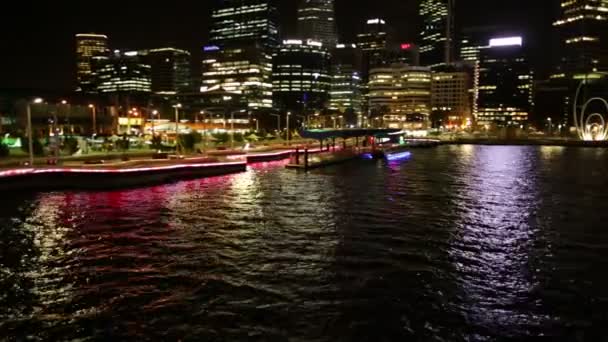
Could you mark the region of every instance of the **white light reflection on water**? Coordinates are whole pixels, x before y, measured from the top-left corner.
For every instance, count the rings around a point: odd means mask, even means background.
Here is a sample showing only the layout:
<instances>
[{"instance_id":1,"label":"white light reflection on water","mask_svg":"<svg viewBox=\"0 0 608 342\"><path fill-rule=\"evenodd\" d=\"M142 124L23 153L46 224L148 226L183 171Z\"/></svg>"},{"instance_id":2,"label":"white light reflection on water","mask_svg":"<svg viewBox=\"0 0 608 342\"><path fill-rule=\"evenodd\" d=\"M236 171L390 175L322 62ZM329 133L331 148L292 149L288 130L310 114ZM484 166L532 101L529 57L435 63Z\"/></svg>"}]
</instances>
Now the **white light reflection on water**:
<instances>
[{"instance_id":1,"label":"white light reflection on water","mask_svg":"<svg viewBox=\"0 0 608 342\"><path fill-rule=\"evenodd\" d=\"M39 299L37 305L44 307L66 302L71 298L71 285L64 281L64 275L69 272L69 266L62 265L62 259L75 251L68 251L66 247L66 237L70 230L73 222L80 219L76 213L72 215L65 215L64 209L71 204L62 195L50 195L40 196L31 215L23 224L22 228L32 240L36 257L30 260L29 270L23 276L30 279L34 285L30 291ZM45 314L43 311L38 313Z\"/></svg>"},{"instance_id":2,"label":"white light reflection on water","mask_svg":"<svg viewBox=\"0 0 608 342\"><path fill-rule=\"evenodd\" d=\"M473 324L490 331L501 331L501 327L519 326L522 330L521 334L526 335L528 329L539 324L538 319L530 314L538 304L531 300L531 293L537 284L534 279L534 270L530 269L530 259L534 245L536 230L533 222L538 202L536 171L533 167L532 159L536 157L536 151L532 148L525 149L510 147L478 147L473 158L462 160L462 173L468 177L464 192L457 197L455 206L462 211L459 216L461 220L456 224L457 229L451 242L450 256L457 271L457 283L460 288L462 308L466 317Z\"/></svg>"}]
</instances>

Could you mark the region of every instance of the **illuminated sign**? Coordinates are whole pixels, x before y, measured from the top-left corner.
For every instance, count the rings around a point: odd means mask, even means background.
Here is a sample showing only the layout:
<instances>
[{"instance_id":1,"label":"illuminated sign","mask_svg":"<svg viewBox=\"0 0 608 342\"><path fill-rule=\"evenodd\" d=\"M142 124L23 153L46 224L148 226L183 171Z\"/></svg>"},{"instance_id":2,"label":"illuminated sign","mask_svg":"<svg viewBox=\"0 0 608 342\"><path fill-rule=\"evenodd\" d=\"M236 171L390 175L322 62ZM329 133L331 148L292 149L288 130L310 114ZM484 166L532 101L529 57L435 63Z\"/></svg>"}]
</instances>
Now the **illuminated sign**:
<instances>
[{"instance_id":1,"label":"illuminated sign","mask_svg":"<svg viewBox=\"0 0 608 342\"><path fill-rule=\"evenodd\" d=\"M302 40L290 39L288 40L284 40L283 43L285 45L302 45Z\"/></svg>"},{"instance_id":2,"label":"illuminated sign","mask_svg":"<svg viewBox=\"0 0 608 342\"><path fill-rule=\"evenodd\" d=\"M131 57L139 55L138 54L138 52L136 51L127 51L129 52L125 52L124 55L127 56Z\"/></svg>"},{"instance_id":3,"label":"illuminated sign","mask_svg":"<svg viewBox=\"0 0 608 342\"><path fill-rule=\"evenodd\" d=\"M213 45L208 45L210 46L204 46L203 48L204 52L206 52L217 51L221 49L217 46Z\"/></svg>"},{"instance_id":4,"label":"illuminated sign","mask_svg":"<svg viewBox=\"0 0 608 342\"><path fill-rule=\"evenodd\" d=\"M401 44L401 49L404 50L409 50L412 46L412 44L408 43L403 43L405 44Z\"/></svg>"},{"instance_id":5,"label":"illuminated sign","mask_svg":"<svg viewBox=\"0 0 608 342\"><path fill-rule=\"evenodd\" d=\"M523 41L522 37L506 37L502 38L497 38L491 39L489 43L490 47L512 46L521 46L523 45Z\"/></svg>"},{"instance_id":6,"label":"illuminated sign","mask_svg":"<svg viewBox=\"0 0 608 342\"><path fill-rule=\"evenodd\" d=\"M378 19L379 18L375 19L369 19L367 22L367 24L385 24L385 21L382 19Z\"/></svg>"},{"instance_id":7,"label":"illuminated sign","mask_svg":"<svg viewBox=\"0 0 608 342\"><path fill-rule=\"evenodd\" d=\"M323 44L321 42L312 40L308 39L310 40L307 40L307 45L311 46L322 47Z\"/></svg>"}]
</instances>

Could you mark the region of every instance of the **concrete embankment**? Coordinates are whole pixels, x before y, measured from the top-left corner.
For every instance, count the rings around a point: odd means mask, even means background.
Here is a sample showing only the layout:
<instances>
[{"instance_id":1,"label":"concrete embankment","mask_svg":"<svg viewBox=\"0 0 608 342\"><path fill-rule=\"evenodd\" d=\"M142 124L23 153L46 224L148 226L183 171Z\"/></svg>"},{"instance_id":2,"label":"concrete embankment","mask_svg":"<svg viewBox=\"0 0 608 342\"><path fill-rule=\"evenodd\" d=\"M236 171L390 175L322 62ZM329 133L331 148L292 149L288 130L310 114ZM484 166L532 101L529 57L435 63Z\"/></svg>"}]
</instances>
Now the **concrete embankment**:
<instances>
[{"instance_id":1,"label":"concrete embankment","mask_svg":"<svg viewBox=\"0 0 608 342\"><path fill-rule=\"evenodd\" d=\"M246 163L242 161L221 162L204 158L194 158L192 159L170 160L143 160L103 165L66 165L53 167L7 169L0 171L0 190L31 190L35 191L73 189L93 190L131 187L170 182L178 180L222 175L246 171L247 167Z\"/></svg>"}]
</instances>

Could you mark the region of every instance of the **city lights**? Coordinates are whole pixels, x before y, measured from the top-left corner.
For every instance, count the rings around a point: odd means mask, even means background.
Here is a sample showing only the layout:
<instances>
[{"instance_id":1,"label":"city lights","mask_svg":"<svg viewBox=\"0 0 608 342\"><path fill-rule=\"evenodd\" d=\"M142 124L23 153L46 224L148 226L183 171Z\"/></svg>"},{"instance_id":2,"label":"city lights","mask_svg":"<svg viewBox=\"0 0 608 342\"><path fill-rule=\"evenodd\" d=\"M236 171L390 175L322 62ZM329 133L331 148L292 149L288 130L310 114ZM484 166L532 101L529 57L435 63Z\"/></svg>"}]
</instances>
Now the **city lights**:
<instances>
[{"instance_id":1,"label":"city lights","mask_svg":"<svg viewBox=\"0 0 608 342\"><path fill-rule=\"evenodd\" d=\"M490 47L514 46L521 46L523 45L523 41L522 37L506 37L502 38L496 38L490 39L489 44Z\"/></svg>"}]
</instances>

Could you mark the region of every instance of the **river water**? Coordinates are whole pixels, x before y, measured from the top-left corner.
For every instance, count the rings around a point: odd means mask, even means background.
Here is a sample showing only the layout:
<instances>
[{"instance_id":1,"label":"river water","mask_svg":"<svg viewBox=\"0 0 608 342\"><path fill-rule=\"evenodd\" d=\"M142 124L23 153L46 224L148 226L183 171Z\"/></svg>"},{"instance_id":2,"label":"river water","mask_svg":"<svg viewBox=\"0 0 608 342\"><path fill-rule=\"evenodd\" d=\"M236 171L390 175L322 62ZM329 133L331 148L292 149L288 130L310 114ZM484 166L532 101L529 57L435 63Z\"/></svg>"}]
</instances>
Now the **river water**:
<instances>
[{"instance_id":1,"label":"river water","mask_svg":"<svg viewBox=\"0 0 608 342\"><path fill-rule=\"evenodd\" d=\"M604 341L608 315L608 150L552 147L497 147L464 145L414 151L411 159L390 163L363 160L307 173L285 170L283 162L253 165L246 173L137 189L103 192L61 192L20 195L2 193L0 207L0 339L12 340L325 341L466 341L529 340L544 336L547 340Z\"/></svg>"}]
</instances>

